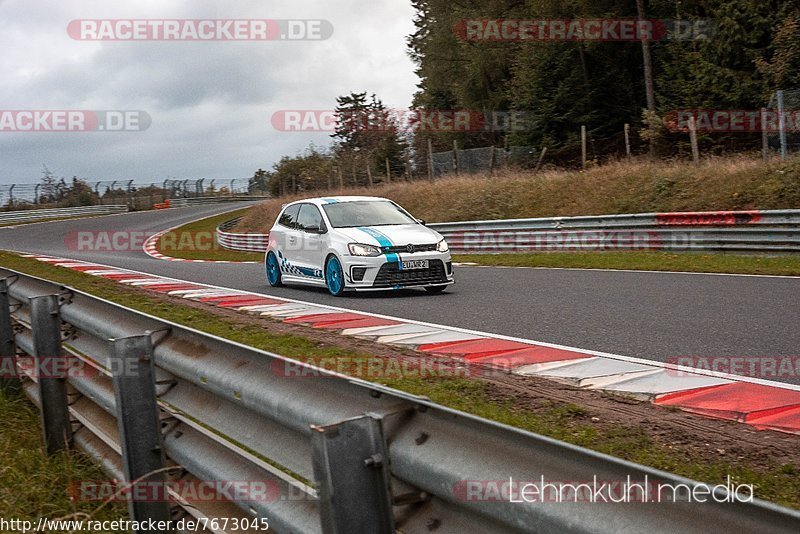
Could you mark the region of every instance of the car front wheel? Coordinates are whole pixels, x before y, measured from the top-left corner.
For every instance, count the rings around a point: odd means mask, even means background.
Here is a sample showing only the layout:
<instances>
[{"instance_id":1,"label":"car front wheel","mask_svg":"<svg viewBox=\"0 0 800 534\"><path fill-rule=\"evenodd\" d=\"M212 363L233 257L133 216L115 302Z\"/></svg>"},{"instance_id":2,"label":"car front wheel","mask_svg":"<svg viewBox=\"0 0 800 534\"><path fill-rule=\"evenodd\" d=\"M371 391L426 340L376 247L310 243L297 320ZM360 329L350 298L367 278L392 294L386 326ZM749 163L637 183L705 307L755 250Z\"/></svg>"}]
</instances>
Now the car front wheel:
<instances>
[{"instance_id":1,"label":"car front wheel","mask_svg":"<svg viewBox=\"0 0 800 534\"><path fill-rule=\"evenodd\" d=\"M325 278L328 289L331 294L338 297L344 293L345 285L343 270L340 262L336 256L330 256L327 261L325 271Z\"/></svg>"}]
</instances>

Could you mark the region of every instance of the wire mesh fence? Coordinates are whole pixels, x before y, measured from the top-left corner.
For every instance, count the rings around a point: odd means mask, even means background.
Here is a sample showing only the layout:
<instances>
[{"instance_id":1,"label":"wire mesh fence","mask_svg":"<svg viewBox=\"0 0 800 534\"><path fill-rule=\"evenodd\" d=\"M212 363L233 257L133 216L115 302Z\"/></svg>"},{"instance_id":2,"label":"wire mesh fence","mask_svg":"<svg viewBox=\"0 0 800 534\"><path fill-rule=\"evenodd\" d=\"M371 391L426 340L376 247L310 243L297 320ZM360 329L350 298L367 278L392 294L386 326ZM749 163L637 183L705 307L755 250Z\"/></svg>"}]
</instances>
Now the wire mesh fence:
<instances>
[{"instance_id":1,"label":"wire mesh fence","mask_svg":"<svg viewBox=\"0 0 800 534\"><path fill-rule=\"evenodd\" d=\"M458 149L450 151L434 153L431 155L432 173L434 177L460 173L471 174L490 172L495 169L508 167L533 168L537 162L537 151L534 147L524 146L516 146L505 149L492 146L467 149Z\"/></svg>"},{"instance_id":2,"label":"wire mesh fence","mask_svg":"<svg viewBox=\"0 0 800 534\"><path fill-rule=\"evenodd\" d=\"M134 210L151 209L169 199L192 198L218 196L266 196L269 192L258 187L251 179L169 179L159 182L137 183L133 180L107 180L90 182L76 179L70 180L47 178L38 183L26 183L0 184L0 208L8 211L15 210L117 204L127 205Z\"/></svg>"}]
</instances>

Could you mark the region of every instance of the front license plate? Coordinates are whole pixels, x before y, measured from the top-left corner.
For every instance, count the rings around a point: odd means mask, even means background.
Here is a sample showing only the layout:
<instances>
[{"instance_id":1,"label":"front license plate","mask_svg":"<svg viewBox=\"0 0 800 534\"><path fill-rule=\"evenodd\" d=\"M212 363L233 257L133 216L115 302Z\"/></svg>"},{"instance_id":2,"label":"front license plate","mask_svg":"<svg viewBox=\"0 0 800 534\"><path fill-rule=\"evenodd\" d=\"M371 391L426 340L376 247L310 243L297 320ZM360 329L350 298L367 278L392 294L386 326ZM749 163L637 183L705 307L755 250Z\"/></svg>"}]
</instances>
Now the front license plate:
<instances>
[{"instance_id":1,"label":"front license plate","mask_svg":"<svg viewBox=\"0 0 800 534\"><path fill-rule=\"evenodd\" d=\"M401 261L401 270L429 269L429 260L414 260L410 261Z\"/></svg>"}]
</instances>

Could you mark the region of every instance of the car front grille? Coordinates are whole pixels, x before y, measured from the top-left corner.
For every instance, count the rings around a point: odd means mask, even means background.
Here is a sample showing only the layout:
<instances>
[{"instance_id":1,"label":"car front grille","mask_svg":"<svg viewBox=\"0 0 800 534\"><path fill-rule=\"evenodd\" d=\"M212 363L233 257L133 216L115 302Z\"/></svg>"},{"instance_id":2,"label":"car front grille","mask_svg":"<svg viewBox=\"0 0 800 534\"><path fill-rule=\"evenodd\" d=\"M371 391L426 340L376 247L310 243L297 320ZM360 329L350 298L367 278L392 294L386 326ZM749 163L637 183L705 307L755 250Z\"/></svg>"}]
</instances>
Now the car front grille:
<instances>
[{"instance_id":1,"label":"car front grille","mask_svg":"<svg viewBox=\"0 0 800 534\"><path fill-rule=\"evenodd\" d=\"M380 268L372 287L393 287L399 285L421 285L428 284L447 283L444 263L440 260L430 260L429 269L417 269L401 270L398 263L386 263Z\"/></svg>"},{"instance_id":2,"label":"car front grille","mask_svg":"<svg viewBox=\"0 0 800 534\"><path fill-rule=\"evenodd\" d=\"M437 251L437 244L415 244L410 246L414 248L410 253L408 249L409 245L402 245L386 246L381 248L383 253L403 253L407 254L412 253Z\"/></svg>"}]
</instances>

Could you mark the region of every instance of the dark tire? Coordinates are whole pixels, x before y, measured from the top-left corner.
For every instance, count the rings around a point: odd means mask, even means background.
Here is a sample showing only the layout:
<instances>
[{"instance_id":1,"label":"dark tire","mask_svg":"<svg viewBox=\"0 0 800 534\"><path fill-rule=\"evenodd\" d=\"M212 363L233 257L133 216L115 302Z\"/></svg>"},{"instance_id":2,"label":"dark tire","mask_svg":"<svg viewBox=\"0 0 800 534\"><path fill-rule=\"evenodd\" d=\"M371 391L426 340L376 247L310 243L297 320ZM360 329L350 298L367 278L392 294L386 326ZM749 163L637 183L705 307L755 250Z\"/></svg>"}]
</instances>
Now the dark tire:
<instances>
[{"instance_id":1,"label":"dark tire","mask_svg":"<svg viewBox=\"0 0 800 534\"><path fill-rule=\"evenodd\" d=\"M345 286L345 282L343 270L340 262L337 257L332 255L327 260L325 266L325 279L329 292L334 296L338 297L344 295Z\"/></svg>"},{"instance_id":2,"label":"dark tire","mask_svg":"<svg viewBox=\"0 0 800 534\"><path fill-rule=\"evenodd\" d=\"M277 258L274 253L270 250L265 261L265 267L267 279L270 286L275 287L283 287L280 265Z\"/></svg>"},{"instance_id":3,"label":"dark tire","mask_svg":"<svg viewBox=\"0 0 800 534\"><path fill-rule=\"evenodd\" d=\"M434 294L440 293L444 291L448 286L446 285L440 285L438 286L430 286L423 288L428 292Z\"/></svg>"}]
</instances>

